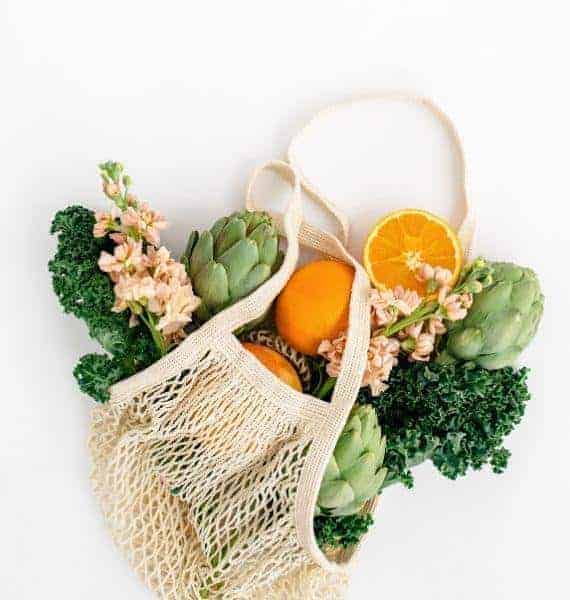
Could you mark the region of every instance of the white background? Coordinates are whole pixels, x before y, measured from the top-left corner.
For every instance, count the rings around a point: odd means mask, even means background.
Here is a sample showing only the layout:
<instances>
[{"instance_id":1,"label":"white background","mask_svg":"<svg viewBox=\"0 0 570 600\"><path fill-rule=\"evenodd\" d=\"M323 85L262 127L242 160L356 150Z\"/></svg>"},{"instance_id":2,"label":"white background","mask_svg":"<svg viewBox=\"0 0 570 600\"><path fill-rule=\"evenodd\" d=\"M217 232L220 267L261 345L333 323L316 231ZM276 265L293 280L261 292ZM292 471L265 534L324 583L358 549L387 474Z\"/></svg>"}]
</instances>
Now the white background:
<instances>
[{"instance_id":1,"label":"white background","mask_svg":"<svg viewBox=\"0 0 570 600\"><path fill-rule=\"evenodd\" d=\"M547 298L546 313L538 338L523 359L533 370L530 383L534 395L522 424L507 442L513 453L509 471L500 477L483 470L454 483L445 480L428 465L417 470L415 491L390 489L383 499L376 526L362 551L348 597L447 600L568 599L569 413L569 161L568 16L564 2L485 1L205 2L35 1L3 1L0 17L0 203L2 207L2 292L0 482L0 597L4 599L142 599L151 597L112 547L90 490L86 438L91 401L78 392L70 372L79 355L94 349L82 325L59 311L45 266L55 244L48 234L50 215L68 203L103 206L95 165L106 157L125 161L139 191L176 224L165 236L166 243L178 252L188 231L241 204L248 175L259 162L283 155L290 137L317 109L361 93L397 88L432 95L452 116L466 144L472 193L479 215L479 251L492 258L514 259L539 271ZM387 106L357 140L346 123L309 154L314 170L355 224L354 250L363 232L388 209L407 205L428 207L456 219L457 172L449 141L434 121L415 109Z\"/></svg>"}]
</instances>

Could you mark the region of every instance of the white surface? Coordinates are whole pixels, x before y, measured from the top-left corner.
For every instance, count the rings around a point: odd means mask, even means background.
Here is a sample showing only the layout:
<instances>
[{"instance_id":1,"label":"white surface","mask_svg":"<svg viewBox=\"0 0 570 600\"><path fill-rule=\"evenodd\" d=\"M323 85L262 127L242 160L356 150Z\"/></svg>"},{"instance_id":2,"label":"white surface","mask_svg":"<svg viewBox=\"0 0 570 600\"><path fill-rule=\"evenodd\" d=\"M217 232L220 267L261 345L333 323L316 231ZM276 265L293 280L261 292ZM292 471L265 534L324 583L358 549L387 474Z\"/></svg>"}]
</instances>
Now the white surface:
<instances>
[{"instance_id":1,"label":"white surface","mask_svg":"<svg viewBox=\"0 0 570 600\"><path fill-rule=\"evenodd\" d=\"M170 247L180 251L188 228L207 225L215 216L241 204L247 175L261 161L282 155L292 134L316 109L359 93L401 87L431 95L449 111L466 143L472 196L479 206L479 250L490 257L513 258L539 271L547 297L546 313L538 339L523 358L533 369L531 384L534 396L521 427L507 441L514 454L508 472L503 477L480 471L453 484L426 467L417 470L415 491L389 489L354 575L349 597L446 600L567 599L569 471L568 313L569 285L568 109L568 15L563 2L360 1L342 2L179 2L144 3L4 1L0 21L0 153L3 250L2 271L2 380L0 597L9 599L143 599L151 597L111 546L89 488L86 437L90 401L78 393L70 373L79 355L94 348L80 323L61 314L51 291L45 264L55 245L47 234L51 214L68 203L102 206L95 164L108 156L125 161L139 191L177 225L164 236ZM338 191L359 237L383 211L407 204L430 207L450 216L455 190L452 152L440 130L415 111L391 108L376 130L329 140L311 156L326 186ZM346 157L346 173L332 167L340 156ZM373 146L364 169L355 163ZM344 140L355 151L339 153Z\"/></svg>"}]
</instances>

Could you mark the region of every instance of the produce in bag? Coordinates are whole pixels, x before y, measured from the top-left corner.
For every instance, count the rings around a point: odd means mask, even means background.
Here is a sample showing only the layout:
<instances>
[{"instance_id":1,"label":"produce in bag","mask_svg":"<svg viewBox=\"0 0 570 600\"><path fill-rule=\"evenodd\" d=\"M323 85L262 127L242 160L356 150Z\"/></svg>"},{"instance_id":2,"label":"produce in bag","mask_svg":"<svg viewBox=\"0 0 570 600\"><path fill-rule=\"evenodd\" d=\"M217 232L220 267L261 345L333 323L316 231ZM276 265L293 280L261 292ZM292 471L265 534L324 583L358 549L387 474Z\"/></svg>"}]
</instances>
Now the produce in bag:
<instances>
[{"instance_id":1,"label":"produce in bag","mask_svg":"<svg viewBox=\"0 0 570 600\"><path fill-rule=\"evenodd\" d=\"M522 419L530 395L527 387L528 369L516 364L537 331L545 303L536 274L526 267L481 259L463 262L462 253L470 248L470 223L455 231L444 219L414 208L385 215L369 234L363 258L373 289L362 278L362 270L335 237L302 226L299 238L333 258L309 262L286 280L280 267L279 233L284 223L252 207L218 219L208 231L191 234L185 253L177 261L159 241L166 219L131 193L132 182L121 164L109 161L99 166L104 192L112 205L102 213L75 205L57 213L51 226L59 245L48 266L61 307L82 320L106 353L83 356L73 372L81 389L102 405L93 425L96 490L104 506L118 493L117 481L138 481L155 494L156 504L136 503L113 524L119 531L132 513L144 507L141 523L151 523L159 510L161 529L176 524L160 557L136 568L163 598L260 598L294 589L298 598L337 597L344 583L342 576L332 584L324 574L344 564L371 525L377 497L394 484L413 485L413 468L428 460L446 478L455 479L488 464L496 474L505 471L510 455L503 441ZM350 405L330 446L314 495L301 501L313 520L314 536L305 532L300 543L294 519L287 537L289 562L272 568L266 557L283 549L283 540L263 547L263 564L255 553L276 534L275 515L302 487L292 479L279 496L271 486L290 473L270 456L246 468L247 493L223 477L221 490L208 487L234 459L261 448L286 455L290 443L293 463L301 465L323 440L288 437L310 414L321 431L347 385L352 385ZM221 337L233 347L223 382L209 371L218 359L216 347L209 349L196 373L175 363L193 352L178 353L188 335L200 343L228 313L220 314L273 279L281 277L282 290L274 304L242 328L231 329L242 339ZM139 435L141 448L150 443L149 454L126 454L133 470L114 481L109 474L109 448L121 449L127 434ZM278 443L266 435L297 401L304 407ZM228 503L243 496L256 516L247 525L229 518ZM269 420L253 424L269 388L284 404L273 403ZM366 326L360 355L350 332L356 314ZM255 402L238 411L240 387L255 390ZM196 461L212 462L197 480L187 481ZM156 379L159 367L177 368L175 379ZM338 214L306 179L305 187L338 218ZM448 127L457 143L455 131L442 113L423 100ZM246 378L251 360L256 362L256 382ZM129 392L132 381L142 382L142 394ZM218 457L225 443L234 444L234 452ZM342 378L348 363L352 374L351 384ZM109 431L118 432L120 444L114 447ZM202 402L209 407L206 420L199 410Z\"/></svg>"}]
</instances>

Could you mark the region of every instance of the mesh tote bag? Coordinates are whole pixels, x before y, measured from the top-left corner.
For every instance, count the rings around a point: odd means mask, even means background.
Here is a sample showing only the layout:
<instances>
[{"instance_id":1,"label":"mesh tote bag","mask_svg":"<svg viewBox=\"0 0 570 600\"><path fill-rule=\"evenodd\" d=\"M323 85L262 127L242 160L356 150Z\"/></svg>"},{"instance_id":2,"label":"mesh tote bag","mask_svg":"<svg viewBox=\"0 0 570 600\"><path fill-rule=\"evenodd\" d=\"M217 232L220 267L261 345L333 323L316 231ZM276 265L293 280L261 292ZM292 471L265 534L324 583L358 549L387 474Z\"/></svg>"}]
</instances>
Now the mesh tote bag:
<instances>
[{"instance_id":1,"label":"mesh tote bag","mask_svg":"<svg viewBox=\"0 0 570 600\"><path fill-rule=\"evenodd\" d=\"M246 208L254 210L253 186L261 170L275 170L291 184L291 198L283 215L274 215L288 247L280 270L254 293L212 318L169 354L145 370L111 387L111 400L93 411L89 442L94 490L113 540L138 575L161 599L178 600L209 598L269 600L309 600L342 598L355 549L326 557L317 546L313 531L314 509L323 473L358 392L366 362L370 335L369 280L363 268L347 253L348 223L343 214L303 175L295 149L316 120L312 120L292 142L288 157L290 164L274 160L255 172L247 193ZM301 245L334 260L344 261L354 267L346 347L340 372L330 404L294 390L279 380L241 346L233 332L264 314L295 270ZM301 188L334 216L340 227L340 238L302 222ZM418 102L432 111L447 127L463 161L459 139L449 119L427 99L389 93L360 101L400 100ZM474 222L464 194L465 218L459 232L465 248L469 248ZM372 513L377 503L373 500L363 508ZM325 116L342 104L316 116Z\"/></svg>"},{"instance_id":2,"label":"mesh tote bag","mask_svg":"<svg viewBox=\"0 0 570 600\"><path fill-rule=\"evenodd\" d=\"M94 489L114 541L146 584L163 598L182 599L207 598L336 598L342 589L348 554L329 560L318 548L313 533L313 513L322 475L357 394L364 369L370 333L367 275L335 237L302 223L300 183L295 171L285 163L276 161L263 167L278 171L292 183L291 199L279 226L288 246L280 271L249 296L215 316L170 353L145 370L111 387L111 401L93 412L90 440ZM232 332L264 314L296 268L300 243L335 259L349 262L355 270L349 313L350 324L345 358L331 404L298 392L281 382L243 348ZM254 208L250 192L246 206Z\"/></svg>"}]
</instances>

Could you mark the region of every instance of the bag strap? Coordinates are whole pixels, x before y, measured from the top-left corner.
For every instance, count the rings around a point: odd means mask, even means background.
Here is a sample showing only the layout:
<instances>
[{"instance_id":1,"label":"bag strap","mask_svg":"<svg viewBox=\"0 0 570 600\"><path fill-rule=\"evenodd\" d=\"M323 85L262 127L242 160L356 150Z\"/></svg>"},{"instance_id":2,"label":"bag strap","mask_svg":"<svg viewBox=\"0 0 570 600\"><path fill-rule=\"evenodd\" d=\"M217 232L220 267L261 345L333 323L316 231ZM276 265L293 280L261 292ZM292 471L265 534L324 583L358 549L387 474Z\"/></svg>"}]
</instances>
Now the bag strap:
<instances>
[{"instance_id":1,"label":"bag strap","mask_svg":"<svg viewBox=\"0 0 570 600\"><path fill-rule=\"evenodd\" d=\"M394 91L367 95L331 106L320 111L294 136L288 150L288 161L297 171L301 179L302 188L314 199L331 213L340 224L342 243L347 246L349 229L348 220L342 212L314 183L310 181L304 173L298 157L298 147L314 125L331 114L344 108L364 102L401 102L413 104L423 107L436 117L446 130L458 154L460 166L460 182L461 196L459 200L463 207L463 218L458 230L458 236L462 244L466 258L469 258L475 230L475 215L469 198L467 186L467 176L465 155L459 135L453 123L446 113L429 98L404 92Z\"/></svg>"},{"instance_id":2,"label":"bag strap","mask_svg":"<svg viewBox=\"0 0 570 600\"><path fill-rule=\"evenodd\" d=\"M288 205L283 215L272 215L281 234L287 238L287 248L282 265L276 273L252 293L212 318L210 322L212 327L218 327L227 332L231 332L263 315L267 307L277 296L283 288L296 268L299 252L299 232L302 220L300 180L294 169L285 162L273 159L255 170L251 178L248 188L248 198L254 184L258 179L261 173L265 171L275 171L293 186Z\"/></svg>"},{"instance_id":3,"label":"bag strap","mask_svg":"<svg viewBox=\"0 0 570 600\"><path fill-rule=\"evenodd\" d=\"M315 250L327 256L350 264L355 270L349 309L349 323L345 356L353 358L343 362L333 395L331 404L335 412L347 414L352 407L365 368L370 335L370 320L369 297L370 283L364 268L352 256L347 250L345 246L337 237L306 222L302 222L297 234L298 240L294 240L284 231L288 238L288 245L296 245L298 253L298 244ZM263 168L254 173L249 184L246 197L246 207L250 210L258 208L253 197L253 191L258 176ZM281 219L279 214L272 214L279 224ZM325 210L330 211L328 204L323 201L322 205ZM293 273L288 271L287 279Z\"/></svg>"}]
</instances>

